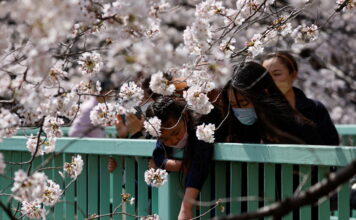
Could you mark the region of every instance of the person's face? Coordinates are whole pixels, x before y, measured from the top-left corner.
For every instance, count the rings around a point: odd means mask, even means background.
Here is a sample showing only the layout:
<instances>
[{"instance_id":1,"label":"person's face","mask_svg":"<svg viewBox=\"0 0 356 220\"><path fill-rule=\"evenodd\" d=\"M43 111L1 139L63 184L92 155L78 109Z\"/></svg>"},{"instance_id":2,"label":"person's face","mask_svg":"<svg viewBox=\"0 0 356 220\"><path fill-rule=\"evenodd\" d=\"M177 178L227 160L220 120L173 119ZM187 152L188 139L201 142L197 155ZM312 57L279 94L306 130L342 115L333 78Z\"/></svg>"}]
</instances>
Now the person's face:
<instances>
[{"instance_id":1,"label":"person's face","mask_svg":"<svg viewBox=\"0 0 356 220\"><path fill-rule=\"evenodd\" d=\"M271 75L273 79L276 83L281 82L289 82L291 85L296 78L296 73L295 71L291 72L289 70L277 57L274 57L266 60L262 63L263 67L267 69L267 70Z\"/></svg>"},{"instance_id":2,"label":"person's face","mask_svg":"<svg viewBox=\"0 0 356 220\"><path fill-rule=\"evenodd\" d=\"M164 126L169 128L168 129L163 128L162 131L160 138L159 138L163 143L164 144L168 146L173 146L177 145L180 140L184 137L186 131L186 127L184 118L182 117L179 122L174 128L170 128L170 127L174 126L177 122L177 119L172 120L168 121L167 125Z\"/></svg>"},{"instance_id":3,"label":"person's face","mask_svg":"<svg viewBox=\"0 0 356 220\"><path fill-rule=\"evenodd\" d=\"M232 108L252 108L254 107L251 101L237 92L233 92L235 91L231 88L229 88L228 91L228 95L229 101L231 105Z\"/></svg>"}]
</instances>

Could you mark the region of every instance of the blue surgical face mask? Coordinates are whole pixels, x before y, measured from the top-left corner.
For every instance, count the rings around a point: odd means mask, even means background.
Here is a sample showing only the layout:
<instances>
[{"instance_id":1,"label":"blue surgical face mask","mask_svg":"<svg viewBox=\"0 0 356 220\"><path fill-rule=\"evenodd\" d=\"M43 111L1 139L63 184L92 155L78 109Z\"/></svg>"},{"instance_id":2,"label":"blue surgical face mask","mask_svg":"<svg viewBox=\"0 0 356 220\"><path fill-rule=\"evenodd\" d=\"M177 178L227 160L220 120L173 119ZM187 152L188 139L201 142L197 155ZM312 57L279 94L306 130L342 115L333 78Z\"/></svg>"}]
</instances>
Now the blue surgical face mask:
<instances>
[{"instance_id":1,"label":"blue surgical face mask","mask_svg":"<svg viewBox=\"0 0 356 220\"><path fill-rule=\"evenodd\" d=\"M242 124L247 125L252 125L256 122L257 118L256 112L255 112L254 108L232 108L235 116Z\"/></svg>"}]
</instances>

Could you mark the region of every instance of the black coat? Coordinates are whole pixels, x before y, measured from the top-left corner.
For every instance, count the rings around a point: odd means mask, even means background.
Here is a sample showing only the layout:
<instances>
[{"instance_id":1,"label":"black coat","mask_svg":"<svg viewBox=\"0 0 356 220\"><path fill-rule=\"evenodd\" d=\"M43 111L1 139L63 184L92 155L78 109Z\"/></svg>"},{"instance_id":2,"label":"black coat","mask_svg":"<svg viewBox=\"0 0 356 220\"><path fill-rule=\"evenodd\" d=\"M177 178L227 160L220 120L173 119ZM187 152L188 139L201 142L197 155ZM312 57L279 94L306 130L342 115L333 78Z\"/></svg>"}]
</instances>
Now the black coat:
<instances>
[{"instance_id":1,"label":"black coat","mask_svg":"<svg viewBox=\"0 0 356 220\"><path fill-rule=\"evenodd\" d=\"M339 136L335 127L325 106L321 102L307 98L305 94L301 90L297 88L293 88L295 94L296 102L296 109L304 116L316 124L316 127L320 137L321 137L321 141L320 145L339 145Z\"/></svg>"}]
</instances>

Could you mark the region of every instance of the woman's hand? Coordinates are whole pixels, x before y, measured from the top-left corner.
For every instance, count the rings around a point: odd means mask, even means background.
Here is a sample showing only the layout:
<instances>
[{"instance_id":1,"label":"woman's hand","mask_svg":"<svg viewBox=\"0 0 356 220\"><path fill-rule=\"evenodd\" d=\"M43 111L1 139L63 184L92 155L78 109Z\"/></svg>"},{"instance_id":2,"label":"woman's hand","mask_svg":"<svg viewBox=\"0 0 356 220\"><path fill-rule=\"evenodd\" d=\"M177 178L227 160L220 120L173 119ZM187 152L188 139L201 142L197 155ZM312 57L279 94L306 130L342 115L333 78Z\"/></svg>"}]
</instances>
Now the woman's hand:
<instances>
[{"instance_id":1,"label":"woman's hand","mask_svg":"<svg viewBox=\"0 0 356 220\"><path fill-rule=\"evenodd\" d=\"M192 217L192 209L187 209L181 208L178 218L178 220L190 220Z\"/></svg>"},{"instance_id":2,"label":"woman's hand","mask_svg":"<svg viewBox=\"0 0 356 220\"><path fill-rule=\"evenodd\" d=\"M188 220L192 218L192 209L197 197L198 197L199 191L198 189L190 187L189 187L187 188L186 188L180 211L179 213L178 220Z\"/></svg>"}]
</instances>

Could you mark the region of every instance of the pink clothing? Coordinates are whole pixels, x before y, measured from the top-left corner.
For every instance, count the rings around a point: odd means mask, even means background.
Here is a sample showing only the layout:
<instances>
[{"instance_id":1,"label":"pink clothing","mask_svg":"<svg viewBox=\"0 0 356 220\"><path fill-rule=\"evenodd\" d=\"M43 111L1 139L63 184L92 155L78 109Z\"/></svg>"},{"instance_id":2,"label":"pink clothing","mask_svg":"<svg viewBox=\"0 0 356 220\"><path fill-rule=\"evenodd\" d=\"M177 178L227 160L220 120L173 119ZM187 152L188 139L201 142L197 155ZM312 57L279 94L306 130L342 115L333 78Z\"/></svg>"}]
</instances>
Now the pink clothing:
<instances>
[{"instance_id":1,"label":"pink clothing","mask_svg":"<svg viewBox=\"0 0 356 220\"><path fill-rule=\"evenodd\" d=\"M95 126L91 123L90 117L90 113L93 108L98 104L98 102L95 97L91 97L88 101L84 102L80 107L80 113L73 122L71 128L70 126L69 135L71 137L90 137L101 138L105 137L105 135L104 128Z\"/></svg>"}]
</instances>

